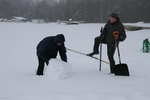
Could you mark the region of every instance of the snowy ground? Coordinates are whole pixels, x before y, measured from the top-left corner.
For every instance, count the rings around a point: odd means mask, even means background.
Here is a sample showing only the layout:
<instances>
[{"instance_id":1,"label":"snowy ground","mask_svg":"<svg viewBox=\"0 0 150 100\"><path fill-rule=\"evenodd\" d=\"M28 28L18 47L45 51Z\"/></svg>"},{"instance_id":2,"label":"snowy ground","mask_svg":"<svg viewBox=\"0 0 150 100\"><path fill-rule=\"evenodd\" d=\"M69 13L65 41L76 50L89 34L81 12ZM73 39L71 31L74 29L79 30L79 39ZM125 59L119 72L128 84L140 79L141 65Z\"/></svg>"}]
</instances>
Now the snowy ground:
<instances>
[{"instance_id":1,"label":"snowy ground","mask_svg":"<svg viewBox=\"0 0 150 100\"><path fill-rule=\"evenodd\" d=\"M59 33L64 34L66 38L66 47L79 51L86 53L88 53L92 51L93 42L94 38L100 34L99 31L100 27L105 24L93 24L67 25L59 25L55 23L43 24L21 23L0 23L0 100L150 100L150 54L139 52L142 47L142 43L145 38L150 38L150 30L131 31L127 31L127 38L124 42L120 44L121 56L123 63L127 63L130 71L131 77L116 76L108 74L109 72L109 65L102 63L102 72L98 71L99 63L97 60L81 55L69 51L67 52L68 60L72 67L71 77L63 80L51 80L46 76L36 76L35 74L37 67L36 46L44 37L58 34ZM106 50L107 50L105 45L103 45L103 60L108 61L107 56ZM115 55L116 63L118 63L118 58L117 53ZM150 26L150 23L145 25Z\"/></svg>"}]
</instances>

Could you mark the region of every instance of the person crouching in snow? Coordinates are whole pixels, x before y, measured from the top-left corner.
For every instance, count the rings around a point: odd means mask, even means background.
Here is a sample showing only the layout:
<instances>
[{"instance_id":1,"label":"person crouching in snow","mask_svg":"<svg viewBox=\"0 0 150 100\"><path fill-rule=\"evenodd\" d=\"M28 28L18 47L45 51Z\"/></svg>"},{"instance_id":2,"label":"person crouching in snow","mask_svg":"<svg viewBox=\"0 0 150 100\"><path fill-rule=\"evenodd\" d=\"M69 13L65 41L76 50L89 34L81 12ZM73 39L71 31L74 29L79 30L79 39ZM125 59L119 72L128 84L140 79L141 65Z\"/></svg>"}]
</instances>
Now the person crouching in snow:
<instances>
[{"instance_id":1,"label":"person crouching in snow","mask_svg":"<svg viewBox=\"0 0 150 100\"><path fill-rule=\"evenodd\" d=\"M50 36L45 38L41 41L40 42L37 46L37 55L39 64L38 67L36 75L43 75L44 65L45 62L48 66L49 63L49 60L52 58L56 58L57 54L58 51L60 55L60 56L63 61L67 62L66 48L64 42L65 42L65 38L63 34L59 34L55 36Z\"/></svg>"}]
</instances>

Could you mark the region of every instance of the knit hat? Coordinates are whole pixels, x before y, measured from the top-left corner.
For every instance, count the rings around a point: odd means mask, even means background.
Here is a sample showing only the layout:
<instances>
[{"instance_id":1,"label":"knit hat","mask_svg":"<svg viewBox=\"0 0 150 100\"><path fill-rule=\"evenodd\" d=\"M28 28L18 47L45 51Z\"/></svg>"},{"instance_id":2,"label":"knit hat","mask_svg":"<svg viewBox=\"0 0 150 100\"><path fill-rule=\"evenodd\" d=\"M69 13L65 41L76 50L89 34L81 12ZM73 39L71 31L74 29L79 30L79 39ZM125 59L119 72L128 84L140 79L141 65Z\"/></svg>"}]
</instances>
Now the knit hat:
<instances>
[{"instance_id":1,"label":"knit hat","mask_svg":"<svg viewBox=\"0 0 150 100\"><path fill-rule=\"evenodd\" d=\"M119 17L117 13L113 13L110 15L108 16L115 17L117 19L119 19Z\"/></svg>"}]
</instances>

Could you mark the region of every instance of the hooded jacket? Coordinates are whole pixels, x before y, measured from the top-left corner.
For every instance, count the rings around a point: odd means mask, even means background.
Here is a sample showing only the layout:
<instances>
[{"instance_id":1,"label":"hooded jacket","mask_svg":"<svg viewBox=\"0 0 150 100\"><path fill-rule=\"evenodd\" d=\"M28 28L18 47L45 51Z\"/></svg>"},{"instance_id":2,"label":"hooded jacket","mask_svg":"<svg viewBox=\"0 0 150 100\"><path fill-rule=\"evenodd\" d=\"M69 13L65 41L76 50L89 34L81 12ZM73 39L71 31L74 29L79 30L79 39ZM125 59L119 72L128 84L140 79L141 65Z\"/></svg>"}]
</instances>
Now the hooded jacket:
<instances>
[{"instance_id":1,"label":"hooded jacket","mask_svg":"<svg viewBox=\"0 0 150 100\"><path fill-rule=\"evenodd\" d=\"M117 32L115 31L119 32L118 42L119 41L124 41L126 39L126 35L125 30L123 25L118 18L118 21L112 24L112 23L109 22L111 21L108 21L103 30L101 36L105 38L107 46L108 45L115 45L116 38L115 37L113 34L113 32Z\"/></svg>"},{"instance_id":2,"label":"hooded jacket","mask_svg":"<svg viewBox=\"0 0 150 100\"><path fill-rule=\"evenodd\" d=\"M63 34L60 34L56 36L50 36L45 38L41 41L40 42L37 46L37 56L45 62L47 62L52 58L56 58L58 51L60 55L60 56L63 61L67 62L66 49L64 44L65 40L65 38ZM58 46L57 43L62 43L62 45Z\"/></svg>"}]
</instances>

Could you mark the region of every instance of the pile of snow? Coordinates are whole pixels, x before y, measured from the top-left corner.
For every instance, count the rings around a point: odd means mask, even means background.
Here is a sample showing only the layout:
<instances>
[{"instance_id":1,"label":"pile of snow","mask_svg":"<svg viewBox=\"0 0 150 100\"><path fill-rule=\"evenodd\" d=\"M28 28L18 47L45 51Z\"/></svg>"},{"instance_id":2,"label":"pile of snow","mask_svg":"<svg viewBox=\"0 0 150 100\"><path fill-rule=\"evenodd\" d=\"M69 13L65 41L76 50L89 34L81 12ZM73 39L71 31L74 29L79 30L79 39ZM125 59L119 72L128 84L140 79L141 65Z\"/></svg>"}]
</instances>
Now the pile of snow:
<instances>
[{"instance_id":1,"label":"pile of snow","mask_svg":"<svg viewBox=\"0 0 150 100\"><path fill-rule=\"evenodd\" d=\"M139 22L135 23L124 23L125 27L127 26L130 27L128 26L132 27L130 26L134 27L138 27L142 29L150 29L149 23Z\"/></svg>"},{"instance_id":2,"label":"pile of snow","mask_svg":"<svg viewBox=\"0 0 150 100\"><path fill-rule=\"evenodd\" d=\"M138 22L133 24L137 25L141 25L145 23L143 22Z\"/></svg>"},{"instance_id":3,"label":"pile of snow","mask_svg":"<svg viewBox=\"0 0 150 100\"><path fill-rule=\"evenodd\" d=\"M71 65L70 64L60 60L56 59L51 59L48 66L47 66L45 70L45 74L49 79L54 80L60 80L69 78L71 75Z\"/></svg>"}]
</instances>

